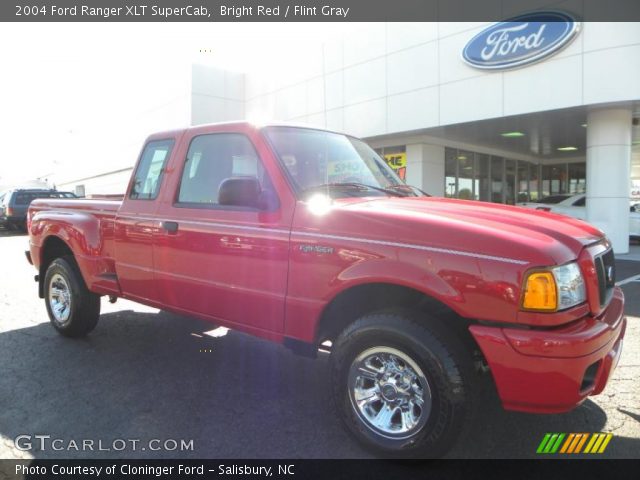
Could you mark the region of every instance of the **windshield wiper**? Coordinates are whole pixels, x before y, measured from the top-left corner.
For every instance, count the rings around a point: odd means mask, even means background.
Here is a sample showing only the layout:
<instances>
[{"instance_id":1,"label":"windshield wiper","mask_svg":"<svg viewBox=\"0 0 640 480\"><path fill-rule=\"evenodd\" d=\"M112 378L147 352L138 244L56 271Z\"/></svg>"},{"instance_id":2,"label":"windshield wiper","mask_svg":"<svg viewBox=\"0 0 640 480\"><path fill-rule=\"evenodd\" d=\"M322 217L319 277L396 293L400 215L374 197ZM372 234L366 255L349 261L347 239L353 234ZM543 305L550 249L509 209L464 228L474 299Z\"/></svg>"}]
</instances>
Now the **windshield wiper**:
<instances>
[{"instance_id":1,"label":"windshield wiper","mask_svg":"<svg viewBox=\"0 0 640 480\"><path fill-rule=\"evenodd\" d=\"M333 188L356 188L360 190L364 190L369 189L379 191L395 197L403 197L408 196L405 194L398 191L386 188L355 182L336 182L332 183L328 183L316 185L309 187L304 189L304 191L316 190L326 188L328 189Z\"/></svg>"},{"instance_id":2,"label":"windshield wiper","mask_svg":"<svg viewBox=\"0 0 640 480\"><path fill-rule=\"evenodd\" d=\"M394 184L396 185L391 185L385 188L389 189L401 191L403 190L405 191L409 191L414 190L419 192L423 195L429 197L433 196L423 190L415 186L406 184Z\"/></svg>"}]
</instances>

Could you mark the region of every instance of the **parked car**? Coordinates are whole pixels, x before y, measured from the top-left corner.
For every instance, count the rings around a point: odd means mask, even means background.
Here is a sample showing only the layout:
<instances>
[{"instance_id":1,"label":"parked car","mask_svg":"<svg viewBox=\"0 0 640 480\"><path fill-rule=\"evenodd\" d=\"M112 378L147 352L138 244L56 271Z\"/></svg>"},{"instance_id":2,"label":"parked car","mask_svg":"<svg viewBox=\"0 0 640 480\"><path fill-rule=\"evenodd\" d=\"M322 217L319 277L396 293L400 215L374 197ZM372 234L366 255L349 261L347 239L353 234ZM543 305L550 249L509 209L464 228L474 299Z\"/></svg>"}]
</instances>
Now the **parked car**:
<instances>
[{"instance_id":1,"label":"parked car","mask_svg":"<svg viewBox=\"0 0 640 480\"><path fill-rule=\"evenodd\" d=\"M4 192L0 200L0 226L10 229L20 229L26 231L26 220L28 208L33 200L39 198L77 198L72 192L63 192L55 190L39 189L12 189Z\"/></svg>"},{"instance_id":2,"label":"parked car","mask_svg":"<svg viewBox=\"0 0 640 480\"><path fill-rule=\"evenodd\" d=\"M586 220L586 194L569 195L563 200L556 202L555 201L547 203L527 204L526 207L544 211L562 214L583 220ZM629 217L629 236L634 239L640 238L640 213L635 205L631 205ZM559 195L553 197L561 197Z\"/></svg>"},{"instance_id":3,"label":"parked car","mask_svg":"<svg viewBox=\"0 0 640 480\"><path fill-rule=\"evenodd\" d=\"M615 284L614 255L609 240L597 228L580 221L507 205L429 197L407 187L381 157L362 141L342 134L315 129L275 125L260 127L243 122L200 126L150 135L145 143L123 200L34 200L29 210L30 249L26 257L37 269L38 290L54 328L65 337L84 337L97 326L101 296L119 297L198 318L284 344L298 354L315 357L321 347L330 351L330 390L340 419L357 440L384 456L434 457L446 453L480 406L479 385L493 381L505 409L549 414L571 410L590 396L602 392L619 359L626 324L623 293Z\"/></svg>"},{"instance_id":4,"label":"parked car","mask_svg":"<svg viewBox=\"0 0 640 480\"><path fill-rule=\"evenodd\" d=\"M566 200L572 196L571 194L558 194L541 198L535 202L519 202L515 205L527 208L534 208L542 207L539 209L543 209L548 206L553 204L557 204Z\"/></svg>"}]
</instances>

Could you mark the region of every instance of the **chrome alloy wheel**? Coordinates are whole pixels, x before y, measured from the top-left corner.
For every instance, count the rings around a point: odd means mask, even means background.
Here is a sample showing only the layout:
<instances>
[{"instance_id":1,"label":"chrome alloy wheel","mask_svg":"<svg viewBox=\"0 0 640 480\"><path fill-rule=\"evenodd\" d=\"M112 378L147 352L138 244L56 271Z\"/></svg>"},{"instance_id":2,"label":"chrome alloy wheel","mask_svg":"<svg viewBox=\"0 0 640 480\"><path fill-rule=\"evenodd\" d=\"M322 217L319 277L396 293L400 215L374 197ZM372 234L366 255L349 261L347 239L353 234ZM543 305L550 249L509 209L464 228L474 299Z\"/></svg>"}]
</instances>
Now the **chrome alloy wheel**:
<instances>
[{"instance_id":1,"label":"chrome alloy wheel","mask_svg":"<svg viewBox=\"0 0 640 480\"><path fill-rule=\"evenodd\" d=\"M57 273L51 277L49 288L49 293L48 298L51 311L56 322L61 326L66 324L69 320L71 309L71 294L69 286L65 278L61 275Z\"/></svg>"},{"instance_id":2,"label":"chrome alloy wheel","mask_svg":"<svg viewBox=\"0 0 640 480\"><path fill-rule=\"evenodd\" d=\"M426 377L418 365L406 354L394 348L379 346L365 350L355 358L351 365L348 378L348 388L352 407L365 425L379 435L393 439L404 439L416 434L424 427L430 415L432 400L431 391Z\"/></svg>"}]
</instances>

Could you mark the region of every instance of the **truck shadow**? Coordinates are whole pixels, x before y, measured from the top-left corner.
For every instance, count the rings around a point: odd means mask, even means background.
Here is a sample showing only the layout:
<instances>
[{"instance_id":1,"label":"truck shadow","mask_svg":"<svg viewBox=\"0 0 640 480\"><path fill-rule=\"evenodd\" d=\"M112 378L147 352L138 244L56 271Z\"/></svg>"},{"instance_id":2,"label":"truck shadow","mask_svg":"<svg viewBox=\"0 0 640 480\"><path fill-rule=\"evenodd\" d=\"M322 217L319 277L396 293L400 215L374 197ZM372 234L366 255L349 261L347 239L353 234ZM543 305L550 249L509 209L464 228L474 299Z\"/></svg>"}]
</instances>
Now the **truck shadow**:
<instances>
[{"instance_id":1,"label":"truck shadow","mask_svg":"<svg viewBox=\"0 0 640 480\"><path fill-rule=\"evenodd\" d=\"M318 361L297 357L280 346L235 332L216 329L213 336L203 333L216 327L199 321L162 312L157 314L121 311L103 315L96 330L87 339L73 340L61 337L47 324L0 333L0 350L4 369L0 382L0 433L9 442L21 435L46 435L81 444L84 439L94 440L94 450L53 451L50 444L44 451L32 437L33 448L29 453L36 458L364 458L371 457L348 437L333 412L328 390L329 380L325 354ZM512 458L535 457L535 450L546 432L600 432L607 419L605 412L590 400L569 414L544 416L509 413L502 410L493 393L489 392L481 398L481 418L450 454L449 458ZM640 440L615 438L605 455L609 457L637 456ZM146 447L151 439L193 441L193 450L151 451ZM124 450L98 451L98 440L104 448L112 447L114 439L139 439L138 450L132 450L130 442Z\"/></svg>"}]
</instances>

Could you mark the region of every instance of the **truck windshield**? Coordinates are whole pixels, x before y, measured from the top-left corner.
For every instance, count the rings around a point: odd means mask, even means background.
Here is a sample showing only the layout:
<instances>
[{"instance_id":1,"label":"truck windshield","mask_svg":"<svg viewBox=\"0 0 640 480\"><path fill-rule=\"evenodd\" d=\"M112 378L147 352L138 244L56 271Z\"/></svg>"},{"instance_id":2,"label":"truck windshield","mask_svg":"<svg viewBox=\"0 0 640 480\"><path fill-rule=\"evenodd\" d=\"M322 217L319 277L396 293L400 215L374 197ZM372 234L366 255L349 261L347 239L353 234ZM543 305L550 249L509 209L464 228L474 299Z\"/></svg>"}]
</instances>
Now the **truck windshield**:
<instances>
[{"instance_id":1,"label":"truck windshield","mask_svg":"<svg viewBox=\"0 0 640 480\"><path fill-rule=\"evenodd\" d=\"M264 131L299 193L306 195L320 190L333 197L376 196L416 196L415 192L402 181L378 154L365 143L352 137L326 131L294 127L266 127Z\"/></svg>"}]
</instances>

